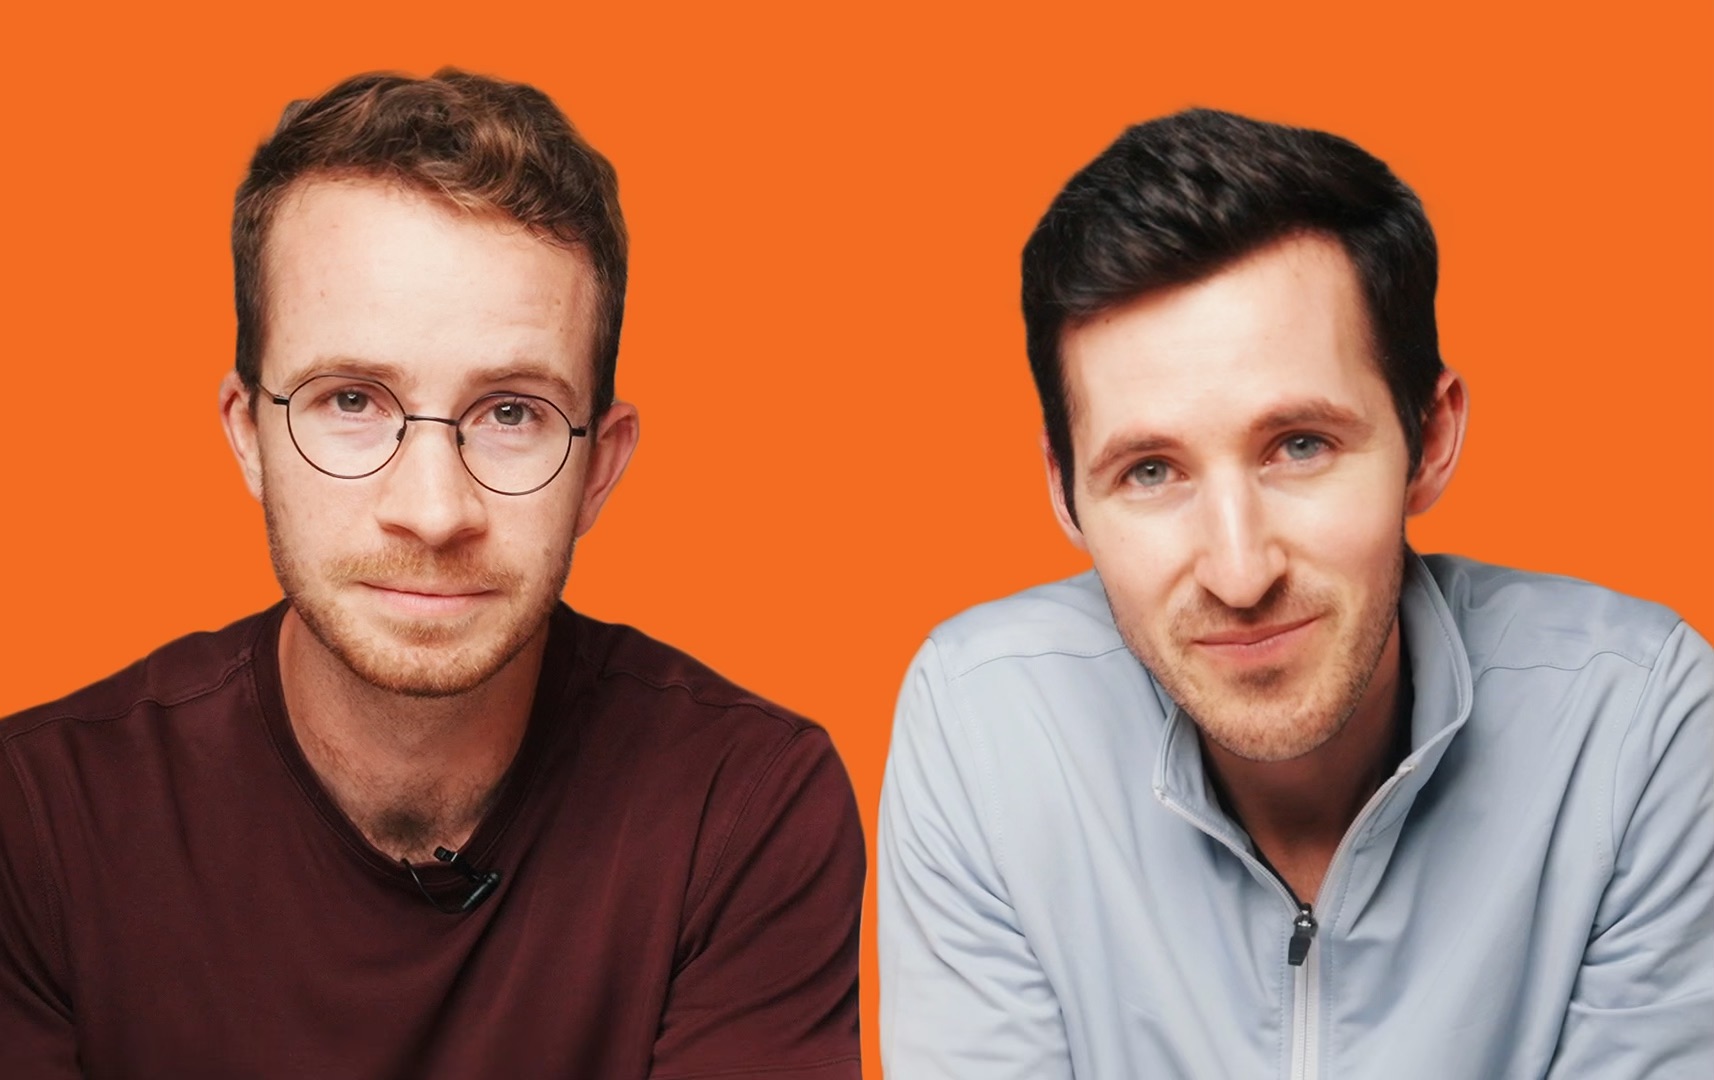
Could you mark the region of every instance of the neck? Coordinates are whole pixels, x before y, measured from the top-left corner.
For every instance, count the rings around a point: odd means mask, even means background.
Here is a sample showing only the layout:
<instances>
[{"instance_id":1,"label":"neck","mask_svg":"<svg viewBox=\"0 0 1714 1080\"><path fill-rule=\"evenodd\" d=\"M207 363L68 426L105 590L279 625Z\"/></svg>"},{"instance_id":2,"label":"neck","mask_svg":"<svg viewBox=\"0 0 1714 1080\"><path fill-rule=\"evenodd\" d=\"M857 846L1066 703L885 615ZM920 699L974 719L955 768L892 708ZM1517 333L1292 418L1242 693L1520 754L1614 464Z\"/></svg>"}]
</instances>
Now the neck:
<instances>
[{"instance_id":1,"label":"neck","mask_svg":"<svg viewBox=\"0 0 1714 1080\"><path fill-rule=\"evenodd\" d=\"M409 697L381 690L359 678L304 625L295 610L288 610L281 628L279 650L281 679L289 721L306 759L338 806L373 846L391 859L430 860L436 845L458 850L466 843L487 810L522 741L527 726L546 642L546 624L519 654L483 684L463 694L439 698Z\"/></svg>"},{"instance_id":2,"label":"neck","mask_svg":"<svg viewBox=\"0 0 1714 1080\"><path fill-rule=\"evenodd\" d=\"M1241 758L1203 738L1204 763L1223 802L1250 834L1259 851L1300 900L1313 902L1336 848L1357 815L1408 750L1408 683L1402 676L1400 627L1395 623L1368 686L1347 724L1334 736L1309 754L1284 762L1259 762Z\"/></svg>"}]
</instances>

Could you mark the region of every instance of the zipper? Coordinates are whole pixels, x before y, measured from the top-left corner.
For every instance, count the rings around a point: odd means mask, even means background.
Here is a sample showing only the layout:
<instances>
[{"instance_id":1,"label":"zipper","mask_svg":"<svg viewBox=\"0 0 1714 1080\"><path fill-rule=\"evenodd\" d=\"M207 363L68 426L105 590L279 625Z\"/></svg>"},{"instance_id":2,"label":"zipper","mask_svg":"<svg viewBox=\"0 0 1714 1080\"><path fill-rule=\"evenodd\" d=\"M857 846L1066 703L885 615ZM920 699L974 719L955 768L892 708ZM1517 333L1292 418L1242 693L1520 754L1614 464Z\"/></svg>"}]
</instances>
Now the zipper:
<instances>
[{"instance_id":1,"label":"zipper","mask_svg":"<svg viewBox=\"0 0 1714 1080\"><path fill-rule=\"evenodd\" d=\"M1295 969L1290 1080L1316 1080L1319 1076L1319 963L1310 961L1318 927L1311 904L1300 900L1276 872L1273 878L1287 894L1297 909L1288 946L1288 964ZM1373 794L1348 828L1330 859L1323 882L1338 880L1335 875L1353 842L1388 799L1403 778L1414 771L1414 765L1402 764Z\"/></svg>"},{"instance_id":2,"label":"zipper","mask_svg":"<svg viewBox=\"0 0 1714 1080\"><path fill-rule=\"evenodd\" d=\"M1253 869L1264 871L1262 876L1272 883L1293 914L1293 938L1288 950L1288 962L1298 949L1298 938L1302 937L1305 956L1318 928L1311 905L1300 900L1273 868L1255 854L1235 844L1212 822L1200 816L1167 795L1165 789L1157 786L1153 792L1160 803L1189 824L1225 845L1231 852ZM1332 880L1354 838L1385 803L1400 781L1415 771L1415 766L1407 761L1379 787L1352 822L1330 859L1323 881ZM1293 966L1302 963L1301 957Z\"/></svg>"},{"instance_id":3,"label":"zipper","mask_svg":"<svg viewBox=\"0 0 1714 1080\"><path fill-rule=\"evenodd\" d=\"M1315 1080L1319 1074L1319 1055L1318 1044L1319 1016L1318 964L1306 962L1314 945L1317 925L1311 904L1297 899L1298 912L1293 922L1293 931L1288 943L1287 964L1294 969L1290 1080ZM1286 885L1287 890L1296 899L1294 892Z\"/></svg>"},{"instance_id":4,"label":"zipper","mask_svg":"<svg viewBox=\"0 0 1714 1080\"><path fill-rule=\"evenodd\" d=\"M1302 967L1307 956L1317 928L1311 904L1300 902L1298 913L1293 923L1293 931L1288 948L1288 965L1295 967Z\"/></svg>"},{"instance_id":5,"label":"zipper","mask_svg":"<svg viewBox=\"0 0 1714 1080\"><path fill-rule=\"evenodd\" d=\"M1275 870L1257 855L1232 843L1217 827L1167 796L1163 787L1153 789L1158 801L1192 826L1218 840L1253 869L1261 869L1293 911L1292 932L1288 945L1287 964L1295 969L1293 983L1291 1080L1312 1080L1319 1075L1318 964L1308 962L1314 946L1318 926L1311 904L1300 900ZM1330 859L1323 881L1336 880L1335 873L1353 840L1389 798L1401 780L1415 771L1415 765L1406 761L1376 790L1349 826Z\"/></svg>"},{"instance_id":6,"label":"zipper","mask_svg":"<svg viewBox=\"0 0 1714 1080\"><path fill-rule=\"evenodd\" d=\"M1319 1047L1318 1043L1319 1021L1319 964L1314 962L1297 964L1294 974L1294 993L1290 1074L1291 1080L1316 1080L1319 1076ZM1306 955L1312 950L1313 936L1304 938L1303 950ZM1298 939L1294 933L1293 948Z\"/></svg>"}]
</instances>

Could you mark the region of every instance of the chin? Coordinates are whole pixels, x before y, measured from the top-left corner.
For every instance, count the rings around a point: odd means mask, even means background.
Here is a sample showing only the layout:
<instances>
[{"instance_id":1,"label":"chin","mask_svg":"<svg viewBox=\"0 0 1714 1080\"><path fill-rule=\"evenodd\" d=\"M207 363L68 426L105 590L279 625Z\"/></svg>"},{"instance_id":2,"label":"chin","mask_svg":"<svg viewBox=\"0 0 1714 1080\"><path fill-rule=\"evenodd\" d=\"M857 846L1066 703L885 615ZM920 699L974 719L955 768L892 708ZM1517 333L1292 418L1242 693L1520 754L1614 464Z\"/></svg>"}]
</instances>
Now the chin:
<instances>
[{"instance_id":1,"label":"chin","mask_svg":"<svg viewBox=\"0 0 1714 1080\"><path fill-rule=\"evenodd\" d=\"M1292 667L1269 667L1238 673L1198 668L1192 658L1180 655L1175 663L1143 661L1166 691L1194 723L1205 738L1237 757L1254 762L1283 762L1306 756L1336 736L1349 720L1368 682L1367 674L1339 667L1292 671Z\"/></svg>"},{"instance_id":2,"label":"chin","mask_svg":"<svg viewBox=\"0 0 1714 1080\"><path fill-rule=\"evenodd\" d=\"M466 694L488 682L522 649L522 643L505 655L494 649L436 650L413 648L392 651L341 648L333 643L324 642L356 676L377 689L400 696L422 698L446 698Z\"/></svg>"},{"instance_id":3,"label":"chin","mask_svg":"<svg viewBox=\"0 0 1714 1080\"><path fill-rule=\"evenodd\" d=\"M1306 711L1282 710L1275 705L1269 710L1273 715L1244 713L1228 704L1223 708L1205 709L1200 712L1187 707L1187 711L1205 737L1239 758L1260 763L1284 762L1303 757L1320 748L1340 732L1351 714L1348 709L1341 713L1324 707L1309 706Z\"/></svg>"},{"instance_id":4,"label":"chin","mask_svg":"<svg viewBox=\"0 0 1714 1080\"><path fill-rule=\"evenodd\" d=\"M512 610L453 620L377 618L333 604L322 605L306 595L289 598L299 616L312 635L357 678L383 692L414 698L448 698L468 693L484 685L508 665L542 628L552 604L533 614Z\"/></svg>"}]
</instances>

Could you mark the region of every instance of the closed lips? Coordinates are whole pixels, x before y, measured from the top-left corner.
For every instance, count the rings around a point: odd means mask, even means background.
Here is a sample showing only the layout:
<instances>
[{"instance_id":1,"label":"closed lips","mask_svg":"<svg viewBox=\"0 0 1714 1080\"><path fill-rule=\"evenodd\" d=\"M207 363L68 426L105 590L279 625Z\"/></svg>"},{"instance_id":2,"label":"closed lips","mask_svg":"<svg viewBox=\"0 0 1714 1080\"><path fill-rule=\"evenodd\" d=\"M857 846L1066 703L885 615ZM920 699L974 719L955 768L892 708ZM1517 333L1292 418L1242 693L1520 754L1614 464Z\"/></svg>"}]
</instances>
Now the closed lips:
<instances>
[{"instance_id":1,"label":"closed lips","mask_svg":"<svg viewBox=\"0 0 1714 1080\"><path fill-rule=\"evenodd\" d=\"M1260 644L1308 625L1317 617L1312 617L1254 627L1244 627L1196 637L1196 643L1206 645L1231 646L1247 646Z\"/></svg>"}]
</instances>

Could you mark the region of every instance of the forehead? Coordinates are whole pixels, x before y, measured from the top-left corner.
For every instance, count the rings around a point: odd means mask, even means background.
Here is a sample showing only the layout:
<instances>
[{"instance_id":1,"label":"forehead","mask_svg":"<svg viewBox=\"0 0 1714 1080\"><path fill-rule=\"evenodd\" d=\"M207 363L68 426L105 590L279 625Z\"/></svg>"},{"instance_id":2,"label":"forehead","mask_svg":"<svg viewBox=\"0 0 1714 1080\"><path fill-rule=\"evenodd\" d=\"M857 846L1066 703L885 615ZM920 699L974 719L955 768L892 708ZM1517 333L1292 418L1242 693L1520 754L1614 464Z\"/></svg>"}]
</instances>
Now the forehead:
<instances>
[{"instance_id":1,"label":"forehead","mask_svg":"<svg viewBox=\"0 0 1714 1080\"><path fill-rule=\"evenodd\" d=\"M543 241L518 224L379 180L317 178L298 185L284 197L270 229L266 253L268 340L263 376L285 380L345 361L394 369L403 384L462 385L476 372L535 368L588 394L593 375L591 353L597 306L594 274L586 252Z\"/></svg>"},{"instance_id":2,"label":"forehead","mask_svg":"<svg viewBox=\"0 0 1714 1080\"><path fill-rule=\"evenodd\" d=\"M1254 419L1307 402L1325 402L1366 415L1390 410L1390 395L1374 355L1365 303L1354 267L1337 241L1316 234L1277 240L1200 281L1148 294L1069 327L1062 336L1061 349L1079 461L1114 435L1157 437L1186 442L1219 438L1248 428Z\"/></svg>"}]
</instances>

